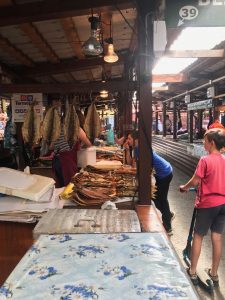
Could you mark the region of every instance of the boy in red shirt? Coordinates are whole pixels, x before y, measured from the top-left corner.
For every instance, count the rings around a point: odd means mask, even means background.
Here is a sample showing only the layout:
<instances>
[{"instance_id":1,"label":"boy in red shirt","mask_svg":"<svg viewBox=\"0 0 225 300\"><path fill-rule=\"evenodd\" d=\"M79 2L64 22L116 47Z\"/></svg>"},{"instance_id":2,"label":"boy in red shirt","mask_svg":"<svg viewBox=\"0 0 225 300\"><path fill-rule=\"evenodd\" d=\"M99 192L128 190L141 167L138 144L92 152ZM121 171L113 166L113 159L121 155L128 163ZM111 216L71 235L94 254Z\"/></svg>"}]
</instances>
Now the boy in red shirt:
<instances>
[{"instance_id":1,"label":"boy in red shirt","mask_svg":"<svg viewBox=\"0 0 225 300\"><path fill-rule=\"evenodd\" d=\"M184 185L180 185L180 191L188 191L190 187L198 186L198 190L195 203L195 207L197 208L197 212L191 254L191 265L188 271L188 273L194 285L198 284L196 272L197 265L201 250L203 238L207 233L209 229L211 230L212 252L212 267L206 271L213 281L215 286L219 286L219 280L217 272L221 258L222 248L222 235L225 225L225 189L224 185L225 171L225 156L222 155L220 151L225 145L225 129L215 128L207 131L204 136L204 147L209 154L208 156L204 156L200 159L193 177Z\"/></svg>"}]
</instances>

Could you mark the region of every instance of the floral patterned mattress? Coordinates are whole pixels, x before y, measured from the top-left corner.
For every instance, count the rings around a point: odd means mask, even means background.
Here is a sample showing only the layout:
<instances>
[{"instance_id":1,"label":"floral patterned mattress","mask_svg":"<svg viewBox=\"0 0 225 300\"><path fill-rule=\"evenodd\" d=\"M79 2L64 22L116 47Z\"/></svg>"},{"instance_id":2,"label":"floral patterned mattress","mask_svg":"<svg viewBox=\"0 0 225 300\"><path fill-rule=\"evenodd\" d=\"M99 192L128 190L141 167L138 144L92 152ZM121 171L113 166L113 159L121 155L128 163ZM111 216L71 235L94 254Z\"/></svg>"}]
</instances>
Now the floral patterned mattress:
<instances>
[{"instance_id":1,"label":"floral patterned mattress","mask_svg":"<svg viewBox=\"0 0 225 300\"><path fill-rule=\"evenodd\" d=\"M18 300L31 299L59 300L92 299L117 300L121 299L138 300L151 299L155 300L168 299L198 299L186 275L168 241L162 233L137 233L99 234L41 235L37 241L26 254L0 289L0 299L14 299Z\"/></svg>"}]
</instances>

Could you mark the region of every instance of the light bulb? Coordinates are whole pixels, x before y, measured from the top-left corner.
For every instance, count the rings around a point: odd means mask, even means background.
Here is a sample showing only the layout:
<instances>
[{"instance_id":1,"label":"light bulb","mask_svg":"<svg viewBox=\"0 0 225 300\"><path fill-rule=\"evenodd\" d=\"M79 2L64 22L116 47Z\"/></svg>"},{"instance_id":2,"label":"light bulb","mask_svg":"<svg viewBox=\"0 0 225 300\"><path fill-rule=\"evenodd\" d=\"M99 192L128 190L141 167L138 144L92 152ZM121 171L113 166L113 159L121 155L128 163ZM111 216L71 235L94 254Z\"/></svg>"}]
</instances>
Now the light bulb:
<instances>
[{"instance_id":1,"label":"light bulb","mask_svg":"<svg viewBox=\"0 0 225 300\"><path fill-rule=\"evenodd\" d=\"M114 48L113 44L109 44L108 46L108 50L106 55L104 57L104 61L110 63L112 63L117 62L119 58L117 54L114 52Z\"/></svg>"},{"instance_id":2,"label":"light bulb","mask_svg":"<svg viewBox=\"0 0 225 300\"><path fill-rule=\"evenodd\" d=\"M88 40L84 43L82 47L83 47L85 55L90 55L95 56L100 54L104 51L103 50L101 43L98 40L96 36L97 32L97 31L92 29L91 31L91 35Z\"/></svg>"},{"instance_id":3,"label":"light bulb","mask_svg":"<svg viewBox=\"0 0 225 300\"><path fill-rule=\"evenodd\" d=\"M104 90L100 91L100 97L103 98L107 98L108 96L108 91Z\"/></svg>"}]
</instances>

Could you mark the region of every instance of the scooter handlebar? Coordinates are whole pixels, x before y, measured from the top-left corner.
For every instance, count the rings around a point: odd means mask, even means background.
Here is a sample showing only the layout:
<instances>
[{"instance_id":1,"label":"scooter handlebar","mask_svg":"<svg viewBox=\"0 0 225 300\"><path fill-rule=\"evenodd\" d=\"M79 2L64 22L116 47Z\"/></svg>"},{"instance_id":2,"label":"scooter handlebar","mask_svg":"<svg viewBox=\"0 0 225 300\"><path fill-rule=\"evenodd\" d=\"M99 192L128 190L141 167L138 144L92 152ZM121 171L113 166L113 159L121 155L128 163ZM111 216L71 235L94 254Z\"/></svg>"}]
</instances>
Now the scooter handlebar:
<instances>
[{"instance_id":1,"label":"scooter handlebar","mask_svg":"<svg viewBox=\"0 0 225 300\"><path fill-rule=\"evenodd\" d=\"M189 192L187 191L192 192L197 192L197 189L194 187L192 187L187 190L183 189L181 185L179 188L179 189L180 192L184 193L185 192Z\"/></svg>"}]
</instances>

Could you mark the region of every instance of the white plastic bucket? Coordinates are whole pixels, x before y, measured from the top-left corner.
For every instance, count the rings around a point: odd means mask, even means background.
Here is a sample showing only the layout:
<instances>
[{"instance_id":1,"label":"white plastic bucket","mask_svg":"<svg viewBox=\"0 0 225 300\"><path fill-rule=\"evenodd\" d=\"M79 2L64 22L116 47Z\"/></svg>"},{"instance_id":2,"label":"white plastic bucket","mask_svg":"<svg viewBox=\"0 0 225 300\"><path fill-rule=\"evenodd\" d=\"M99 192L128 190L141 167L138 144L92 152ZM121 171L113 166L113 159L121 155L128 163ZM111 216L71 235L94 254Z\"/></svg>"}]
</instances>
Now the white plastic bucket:
<instances>
[{"instance_id":1,"label":"white plastic bucket","mask_svg":"<svg viewBox=\"0 0 225 300\"><path fill-rule=\"evenodd\" d=\"M94 147L90 147L88 148L82 149L77 152L77 164L79 168L82 168L87 166L88 165L96 164L96 148Z\"/></svg>"}]
</instances>

